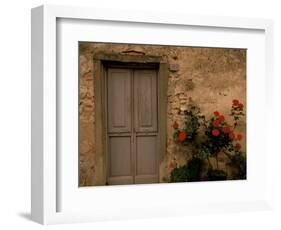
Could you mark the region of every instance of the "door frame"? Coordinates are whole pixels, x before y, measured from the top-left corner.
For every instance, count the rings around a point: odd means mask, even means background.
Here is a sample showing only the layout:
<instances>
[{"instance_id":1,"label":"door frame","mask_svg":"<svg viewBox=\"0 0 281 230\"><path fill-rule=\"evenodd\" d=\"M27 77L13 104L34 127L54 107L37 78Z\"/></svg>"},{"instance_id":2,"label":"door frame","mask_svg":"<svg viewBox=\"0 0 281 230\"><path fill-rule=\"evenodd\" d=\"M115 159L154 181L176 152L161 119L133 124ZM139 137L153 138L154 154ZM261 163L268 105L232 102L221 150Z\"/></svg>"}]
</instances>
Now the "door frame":
<instances>
[{"instance_id":1,"label":"door frame","mask_svg":"<svg viewBox=\"0 0 281 230\"><path fill-rule=\"evenodd\" d=\"M114 53L98 53L93 56L94 91L95 113L95 126L96 150L95 159L97 163L96 166L96 172L97 176L96 185L105 185L107 181L107 162L108 154L107 131L107 122L106 105L107 101L106 94L106 69L110 66L120 66L130 68L149 68L158 67L158 79L157 83L158 89L158 104L159 144L158 148L159 154L158 163L159 167L158 171L159 179L159 183L161 180L160 165L164 158L166 152L167 140L167 99L168 77L168 65L162 56L137 55Z\"/></svg>"}]
</instances>

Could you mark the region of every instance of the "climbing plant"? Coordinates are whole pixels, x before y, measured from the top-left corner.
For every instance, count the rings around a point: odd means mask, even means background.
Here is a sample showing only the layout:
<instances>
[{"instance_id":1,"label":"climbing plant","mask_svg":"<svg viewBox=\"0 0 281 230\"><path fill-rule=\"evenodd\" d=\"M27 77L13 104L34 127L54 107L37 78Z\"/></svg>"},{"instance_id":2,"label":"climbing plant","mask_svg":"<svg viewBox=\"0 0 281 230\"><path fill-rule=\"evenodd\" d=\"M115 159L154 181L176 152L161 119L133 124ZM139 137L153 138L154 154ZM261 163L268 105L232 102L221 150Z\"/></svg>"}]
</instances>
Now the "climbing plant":
<instances>
[{"instance_id":1,"label":"climbing plant","mask_svg":"<svg viewBox=\"0 0 281 230\"><path fill-rule=\"evenodd\" d=\"M200 108L196 106L192 100L189 101L187 108L184 112L184 121L182 127L180 127L176 120L173 124L174 132L174 139L178 144L191 146L193 150L191 160L187 161L185 165L173 169L171 173L170 181L173 182L194 181L203 180L223 180L227 179L227 173L219 168L218 157L219 154L224 154L229 160L229 164L234 168L233 179L246 179L246 154L241 151L241 140L243 139L243 135L235 130L239 126L239 121L244 115L244 104L237 99L233 99L229 115L232 121L230 122L226 121L225 116L218 111L214 111L212 116L208 119L201 113ZM204 177L202 174L202 165L205 160L208 164L208 172ZM211 162L211 158L214 158L216 163L215 169ZM196 164L193 162L197 162L197 167L191 166ZM191 177L191 175L197 174L197 177Z\"/></svg>"}]
</instances>

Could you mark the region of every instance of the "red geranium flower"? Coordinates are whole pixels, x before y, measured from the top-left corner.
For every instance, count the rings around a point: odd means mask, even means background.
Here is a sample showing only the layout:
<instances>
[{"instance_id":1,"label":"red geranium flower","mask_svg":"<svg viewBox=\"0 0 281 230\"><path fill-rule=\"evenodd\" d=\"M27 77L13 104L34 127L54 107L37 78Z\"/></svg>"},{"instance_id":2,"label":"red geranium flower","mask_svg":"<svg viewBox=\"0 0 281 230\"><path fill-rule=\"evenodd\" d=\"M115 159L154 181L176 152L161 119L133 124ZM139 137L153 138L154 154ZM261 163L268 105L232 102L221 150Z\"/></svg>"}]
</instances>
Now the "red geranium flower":
<instances>
[{"instance_id":1,"label":"red geranium flower","mask_svg":"<svg viewBox=\"0 0 281 230\"><path fill-rule=\"evenodd\" d=\"M218 129L213 129L212 132L213 137L214 136L218 136L220 133Z\"/></svg>"},{"instance_id":2,"label":"red geranium flower","mask_svg":"<svg viewBox=\"0 0 281 230\"><path fill-rule=\"evenodd\" d=\"M235 99L232 101L233 105L238 105L240 103L238 99Z\"/></svg>"},{"instance_id":3,"label":"red geranium flower","mask_svg":"<svg viewBox=\"0 0 281 230\"><path fill-rule=\"evenodd\" d=\"M237 136L237 140L240 140L238 141L242 140L243 137L242 134L238 134Z\"/></svg>"},{"instance_id":4,"label":"red geranium flower","mask_svg":"<svg viewBox=\"0 0 281 230\"><path fill-rule=\"evenodd\" d=\"M214 120L212 124L213 124L214 127L218 127L220 123L221 122L217 119L215 120Z\"/></svg>"},{"instance_id":5,"label":"red geranium flower","mask_svg":"<svg viewBox=\"0 0 281 230\"><path fill-rule=\"evenodd\" d=\"M230 131L230 127L226 126L222 128L222 132L226 134L229 133L230 133L231 129Z\"/></svg>"},{"instance_id":6,"label":"red geranium flower","mask_svg":"<svg viewBox=\"0 0 281 230\"><path fill-rule=\"evenodd\" d=\"M226 119L225 118L224 115L220 115L219 117L219 121L222 122Z\"/></svg>"},{"instance_id":7,"label":"red geranium flower","mask_svg":"<svg viewBox=\"0 0 281 230\"><path fill-rule=\"evenodd\" d=\"M174 129L178 129L179 126L177 122L175 121L172 126Z\"/></svg>"},{"instance_id":8,"label":"red geranium flower","mask_svg":"<svg viewBox=\"0 0 281 230\"><path fill-rule=\"evenodd\" d=\"M241 103L239 103L238 106L240 110L243 110L244 105Z\"/></svg>"},{"instance_id":9,"label":"red geranium flower","mask_svg":"<svg viewBox=\"0 0 281 230\"><path fill-rule=\"evenodd\" d=\"M235 148L237 150L241 149L241 144L240 143L236 143Z\"/></svg>"},{"instance_id":10,"label":"red geranium flower","mask_svg":"<svg viewBox=\"0 0 281 230\"><path fill-rule=\"evenodd\" d=\"M215 111L214 114L217 118L219 115L220 115L218 111Z\"/></svg>"},{"instance_id":11,"label":"red geranium flower","mask_svg":"<svg viewBox=\"0 0 281 230\"><path fill-rule=\"evenodd\" d=\"M229 135L230 140L234 140L235 136L236 135L232 132L230 132Z\"/></svg>"},{"instance_id":12,"label":"red geranium flower","mask_svg":"<svg viewBox=\"0 0 281 230\"><path fill-rule=\"evenodd\" d=\"M182 131L180 133L179 131L178 137L179 141L183 142L186 138L186 133Z\"/></svg>"}]
</instances>

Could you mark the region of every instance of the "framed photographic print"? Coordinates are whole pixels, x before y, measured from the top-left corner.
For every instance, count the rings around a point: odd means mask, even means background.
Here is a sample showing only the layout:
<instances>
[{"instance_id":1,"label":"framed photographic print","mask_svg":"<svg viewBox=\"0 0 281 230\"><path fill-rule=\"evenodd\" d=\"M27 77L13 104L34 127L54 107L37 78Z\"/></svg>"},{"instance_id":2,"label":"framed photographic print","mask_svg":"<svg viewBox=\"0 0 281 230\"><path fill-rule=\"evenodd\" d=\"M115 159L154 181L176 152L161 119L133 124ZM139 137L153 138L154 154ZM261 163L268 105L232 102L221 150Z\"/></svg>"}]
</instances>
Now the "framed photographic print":
<instances>
[{"instance_id":1,"label":"framed photographic print","mask_svg":"<svg viewBox=\"0 0 281 230\"><path fill-rule=\"evenodd\" d=\"M270 147L270 117L274 100L271 89L273 82L273 44L272 37L273 25L270 20L220 17L203 17L143 12L127 12L59 6L41 6L32 10L32 219L43 224L144 217L181 215L196 213L266 209L271 207L272 180L270 162L273 157ZM260 121L266 119L268 126L261 126Z\"/></svg>"}]
</instances>

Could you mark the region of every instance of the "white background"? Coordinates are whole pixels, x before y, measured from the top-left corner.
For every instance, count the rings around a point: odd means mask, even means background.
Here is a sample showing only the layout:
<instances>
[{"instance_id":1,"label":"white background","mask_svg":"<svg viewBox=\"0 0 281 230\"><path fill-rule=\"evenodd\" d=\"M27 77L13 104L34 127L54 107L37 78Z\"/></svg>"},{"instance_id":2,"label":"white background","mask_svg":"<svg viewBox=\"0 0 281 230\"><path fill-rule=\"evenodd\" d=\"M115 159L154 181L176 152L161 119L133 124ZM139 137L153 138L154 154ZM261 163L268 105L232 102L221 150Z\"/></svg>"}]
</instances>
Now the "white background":
<instances>
[{"instance_id":1,"label":"white background","mask_svg":"<svg viewBox=\"0 0 281 230\"><path fill-rule=\"evenodd\" d=\"M51 1L19 0L11 0L1 3L0 14L1 35L0 50L1 65L0 100L1 104L0 121L0 139L1 151L0 172L1 185L0 194L0 229L36 229L42 226L29 221L30 197L30 8L44 3L65 4L119 9L150 10L157 9L161 12L197 14L271 18L275 20L275 76L281 76L281 68L279 63L281 59L280 48L281 34L281 20L280 7L277 1L264 0L256 1L237 0L233 1L218 0L194 1L167 1L161 0L157 1L145 0L138 1L76 0L55 0ZM238 213L229 215L197 215L185 217L158 219L122 221L54 226L50 226L46 228L59 229L76 229L80 228L89 229L133 229L156 228L169 229L173 228L198 229L206 228L211 229L280 229L281 225L280 217L281 213L281 171L278 167L278 162L281 162L281 157L275 160L274 170L276 178L275 193L276 210L271 212ZM275 111L276 126L275 135L271 135L276 139L275 151L281 153L278 145L281 137L279 133L280 125L277 118L281 117L280 106ZM280 77L275 83L276 97L280 98ZM266 121L261 121L261 125L266 125Z\"/></svg>"}]
</instances>

